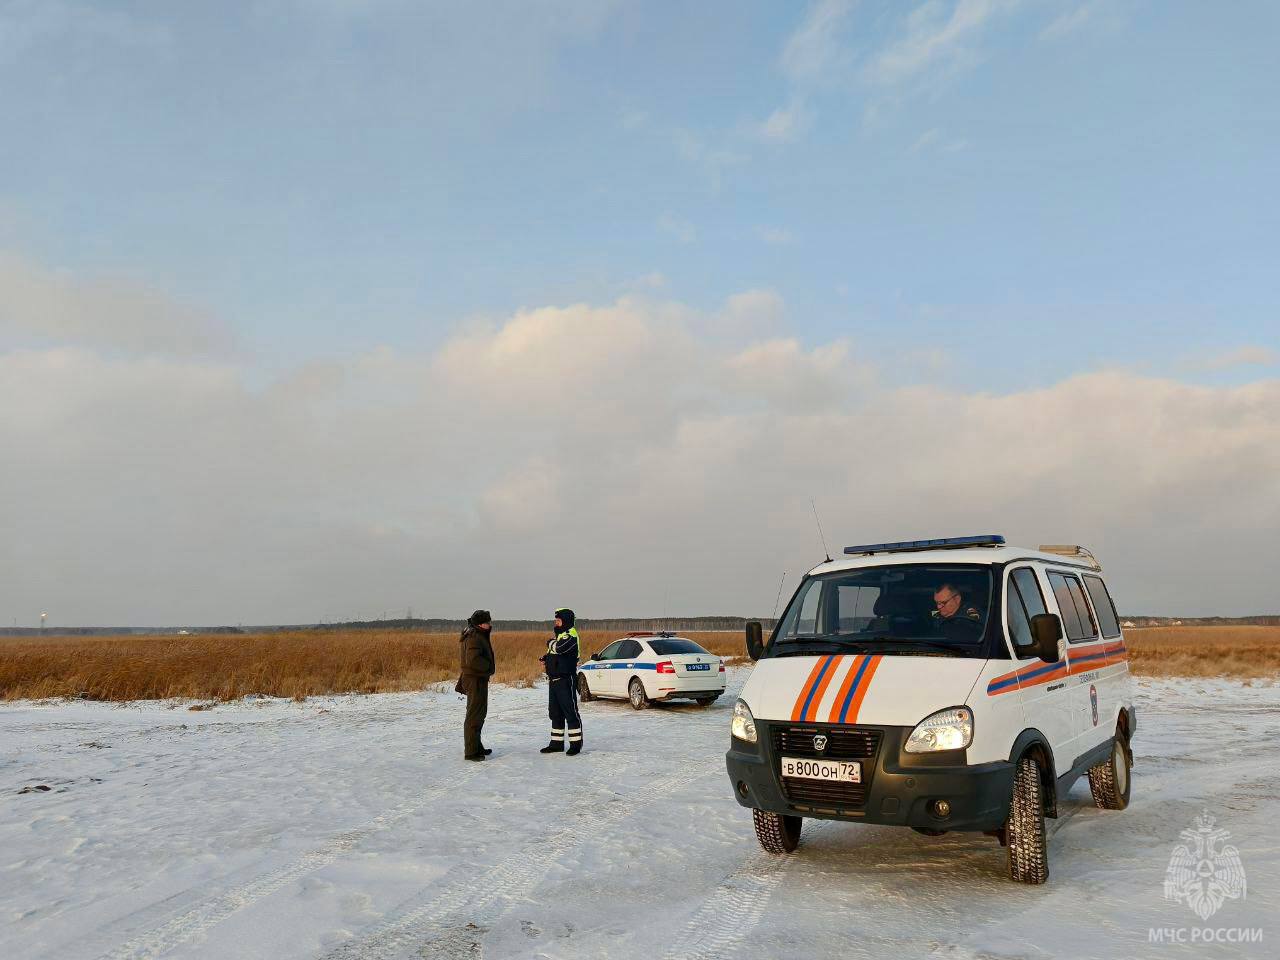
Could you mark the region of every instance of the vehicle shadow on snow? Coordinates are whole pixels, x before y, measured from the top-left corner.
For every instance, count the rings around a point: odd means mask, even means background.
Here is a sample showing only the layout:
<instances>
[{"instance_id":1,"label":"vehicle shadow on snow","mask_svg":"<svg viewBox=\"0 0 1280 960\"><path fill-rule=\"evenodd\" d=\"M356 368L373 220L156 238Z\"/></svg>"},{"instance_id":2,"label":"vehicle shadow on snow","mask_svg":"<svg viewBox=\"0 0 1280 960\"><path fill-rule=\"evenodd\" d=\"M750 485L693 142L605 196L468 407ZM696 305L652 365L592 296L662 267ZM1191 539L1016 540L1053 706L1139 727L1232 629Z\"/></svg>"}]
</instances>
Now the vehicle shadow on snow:
<instances>
[{"instance_id":1,"label":"vehicle shadow on snow","mask_svg":"<svg viewBox=\"0 0 1280 960\"><path fill-rule=\"evenodd\" d=\"M999 886L994 888L1006 892L1011 888L1007 874L1006 850L996 838L975 832L952 832L937 836L928 836L903 827L825 821L808 819L805 823L800 846L795 855L798 869L817 868L824 876L839 875L852 879L874 876L878 880L899 877L951 886L986 878ZM1086 798L1069 797L1063 800L1058 819L1046 820L1049 842L1079 813L1093 811L1093 804Z\"/></svg>"}]
</instances>

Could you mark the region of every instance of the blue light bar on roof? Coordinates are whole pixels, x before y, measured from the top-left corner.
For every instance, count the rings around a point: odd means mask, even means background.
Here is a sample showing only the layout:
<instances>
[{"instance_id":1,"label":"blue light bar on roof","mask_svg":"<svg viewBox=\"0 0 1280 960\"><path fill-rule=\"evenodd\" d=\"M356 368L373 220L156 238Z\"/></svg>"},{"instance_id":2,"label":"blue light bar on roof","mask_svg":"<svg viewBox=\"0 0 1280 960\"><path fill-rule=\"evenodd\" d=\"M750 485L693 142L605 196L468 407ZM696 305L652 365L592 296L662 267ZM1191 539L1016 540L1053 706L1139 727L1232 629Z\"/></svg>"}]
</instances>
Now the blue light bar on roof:
<instances>
[{"instance_id":1,"label":"blue light bar on roof","mask_svg":"<svg viewBox=\"0 0 1280 960\"><path fill-rule=\"evenodd\" d=\"M1000 535L978 535L974 536L883 543L851 546L844 548L845 555L917 551L923 550L955 548L975 546L998 546L1006 544L1005 538Z\"/></svg>"}]
</instances>

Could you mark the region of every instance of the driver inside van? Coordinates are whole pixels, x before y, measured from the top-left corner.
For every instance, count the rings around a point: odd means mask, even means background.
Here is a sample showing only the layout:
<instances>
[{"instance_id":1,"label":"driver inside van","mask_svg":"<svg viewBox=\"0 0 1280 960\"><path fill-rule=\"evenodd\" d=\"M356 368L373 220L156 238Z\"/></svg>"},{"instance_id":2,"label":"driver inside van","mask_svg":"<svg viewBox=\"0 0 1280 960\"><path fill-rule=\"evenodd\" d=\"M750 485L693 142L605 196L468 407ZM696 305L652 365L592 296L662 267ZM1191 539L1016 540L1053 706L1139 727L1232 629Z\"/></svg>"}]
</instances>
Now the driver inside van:
<instances>
[{"instance_id":1,"label":"driver inside van","mask_svg":"<svg viewBox=\"0 0 1280 960\"><path fill-rule=\"evenodd\" d=\"M934 593L934 608L932 616L935 629L949 639L968 641L975 640L981 632L982 616L976 607L965 604L962 593L951 583L942 583Z\"/></svg>"}]
</instances>

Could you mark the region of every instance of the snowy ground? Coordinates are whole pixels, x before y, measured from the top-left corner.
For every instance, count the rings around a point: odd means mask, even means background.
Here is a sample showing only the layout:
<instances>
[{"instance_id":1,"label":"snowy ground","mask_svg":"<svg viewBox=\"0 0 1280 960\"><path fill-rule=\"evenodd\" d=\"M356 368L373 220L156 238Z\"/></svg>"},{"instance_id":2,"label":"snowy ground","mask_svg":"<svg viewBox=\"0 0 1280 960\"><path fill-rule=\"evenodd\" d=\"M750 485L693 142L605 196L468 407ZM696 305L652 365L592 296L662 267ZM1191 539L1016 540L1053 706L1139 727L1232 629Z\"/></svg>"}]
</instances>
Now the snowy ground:
<instances>
[{"instance_id":1,"label":"snowy ground","mask_svg":"<svg viewBox=\"0 0 1280 960\"><path fill-rule=\"evenodd\" d=\"M740 670L714 708L679 707L638 712L615 702L583 705L587 750L578 758L537 754L546 739L545 690L493 689L486 738L497 754L483 765L461 760L461 703L446 693L253 702L198 712L167 705L25 704L0 706L0 956L7 958L397 958L719 958L1275 956L1280 937L1280 744L1280 688L1214 681L1142 682L1133 803L1124 813L1097 811L1079 783L1052 829L1052 876L1046 888L1019 887L1004 879L1002 850L989 838L961 834L927 839L910 831L809 821L797 855L773 859L757 849L747 812L734 803L723 765L732 695L746 677ZM1207 924L1162 894L1166 868L1179 836L1205 808L1231 833L1247 874L1248 899L1227 902ZM1150 928L1181 930L1187 939L1203 929L1263 929L1263 943L1212 947L1150 943Z\"/></svg>"}]
</instances>

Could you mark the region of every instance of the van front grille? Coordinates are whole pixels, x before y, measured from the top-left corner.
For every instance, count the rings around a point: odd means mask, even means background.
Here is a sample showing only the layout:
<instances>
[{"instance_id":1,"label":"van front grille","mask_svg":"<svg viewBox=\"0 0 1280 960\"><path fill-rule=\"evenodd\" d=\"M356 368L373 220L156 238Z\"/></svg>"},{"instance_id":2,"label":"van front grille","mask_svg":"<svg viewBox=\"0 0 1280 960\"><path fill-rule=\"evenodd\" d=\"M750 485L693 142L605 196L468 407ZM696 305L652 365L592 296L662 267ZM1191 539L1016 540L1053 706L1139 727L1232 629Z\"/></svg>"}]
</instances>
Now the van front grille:
<instances>
[{"instance_id":1,"label":"van front grille","mask_svg":"<svg viewBox=\"0 0 1280 960\"><path fill-rule=\"evenodd\" d=\"M791 756L872 760L877 755L882 737L881 730L853 727L779 726L772 729L774 753ZM828 737L826 747L821 752L814 746L814 737L820 735Z\"/></svg>"}]
</instances>

